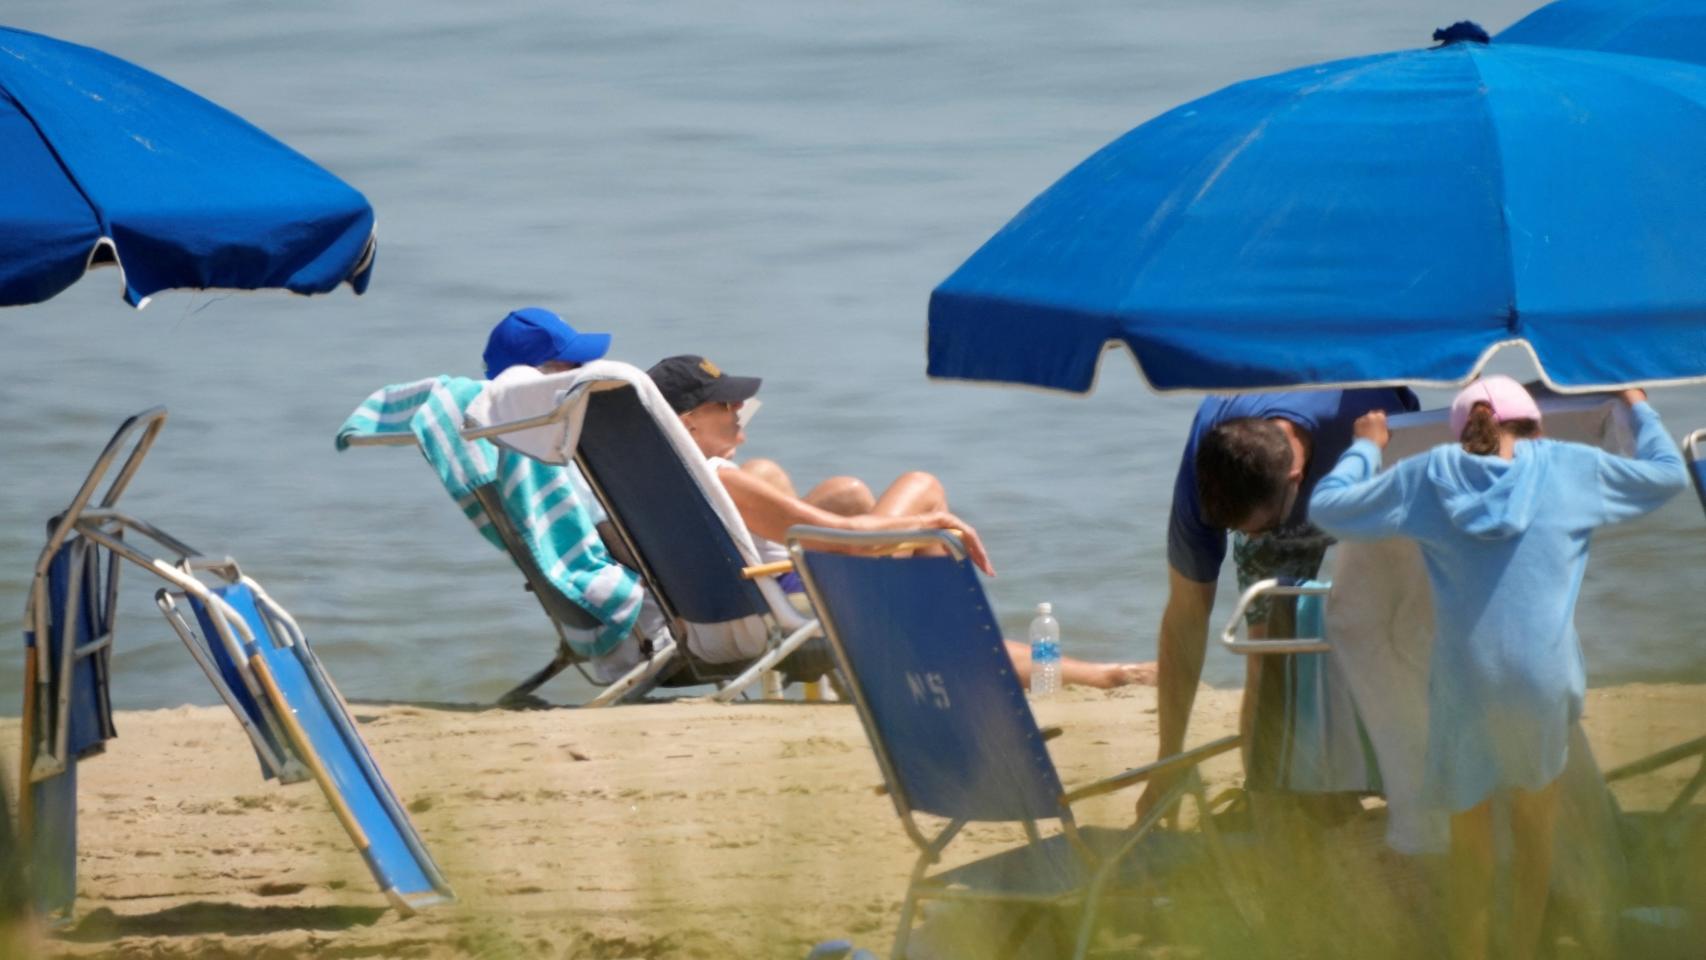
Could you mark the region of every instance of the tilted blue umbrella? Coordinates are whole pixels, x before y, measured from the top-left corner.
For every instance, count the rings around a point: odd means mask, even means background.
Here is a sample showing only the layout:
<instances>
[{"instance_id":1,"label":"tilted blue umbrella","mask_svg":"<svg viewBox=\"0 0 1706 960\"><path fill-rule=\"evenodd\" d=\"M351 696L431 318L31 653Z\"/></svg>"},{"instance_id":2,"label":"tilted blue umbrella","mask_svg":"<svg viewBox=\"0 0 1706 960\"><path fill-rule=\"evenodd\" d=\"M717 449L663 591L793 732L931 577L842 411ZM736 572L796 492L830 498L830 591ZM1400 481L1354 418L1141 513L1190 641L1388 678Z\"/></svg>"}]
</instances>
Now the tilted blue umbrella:
<instances>
[{"instance_id":1,"label":"tilted blue umbrella","mask_svg":"<svg viewBox=\"0 0 1706 960\"><path fill-rule=\"evenodd\" d=\"M1457 28L1440 47L1342 60L1240 83L1158 116L1091 156L1032 202L932 293L929 312L929 374L1088 391L1104 346L1126 343L1152 386L1161 390L1277 388L1301 385L1462 382L1501 344L1526 342L1553 384L1564 390L1706 378L1706 70L1673 61L1456 39L1482 31Z\"/></svg>"},{"instance_id":2,"label":"tilted blue umbrella","mask_svg":"<svg viewBox=\"0 0 1706 960\"><path fill-rule=\"evenodd\" d=\"M326 292L347 281L358 293L365 289L373 260L374 215L362 194L241 118L153 73L96 50L18 30L0 27L0 306L38 302L56 295L78 279L92 263L118 262L128 302L141 307L152 294L170 288L282 288L301 293Z\"/></svg>"},{"instance_id":3,"label":"tilted blue umbrella","mask_svg":"<svg viewBox=\"0 0 1706 960\"><path fill-rule=\"evenodd\" d=\"M1706 0L1559 0L1540 8L1494 37L1497 43L1521 43L1668 58L1706 65Z\"/></svg>"}]
</instances>

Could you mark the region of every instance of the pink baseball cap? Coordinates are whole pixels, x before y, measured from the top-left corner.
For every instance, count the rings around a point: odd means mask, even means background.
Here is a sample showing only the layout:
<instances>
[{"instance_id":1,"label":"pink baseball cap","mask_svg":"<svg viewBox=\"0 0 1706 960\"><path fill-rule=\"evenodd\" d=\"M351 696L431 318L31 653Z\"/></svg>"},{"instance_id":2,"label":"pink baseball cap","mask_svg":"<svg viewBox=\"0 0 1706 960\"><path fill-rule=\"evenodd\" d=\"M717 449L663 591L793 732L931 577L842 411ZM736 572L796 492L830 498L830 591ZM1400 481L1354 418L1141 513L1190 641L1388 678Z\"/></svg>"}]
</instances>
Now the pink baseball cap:
<instances>
[{"instance_id":1,"label":"pink baseball cap","mask_svg":"<svg viewBox=\"0 0 1706 960\"><path fill-rule=\"evenodd\" d=\"M1450 407L1450 423L1453 436L1460 436L1476 403L1487 403L1492 410L1495 421L1501 423L1516 420L1532 420L1539 422L1542 416L1536 402L1522 385L1508 376L1494 375L1475 380L1456 395Z\"/></svg>"}]
</instances>

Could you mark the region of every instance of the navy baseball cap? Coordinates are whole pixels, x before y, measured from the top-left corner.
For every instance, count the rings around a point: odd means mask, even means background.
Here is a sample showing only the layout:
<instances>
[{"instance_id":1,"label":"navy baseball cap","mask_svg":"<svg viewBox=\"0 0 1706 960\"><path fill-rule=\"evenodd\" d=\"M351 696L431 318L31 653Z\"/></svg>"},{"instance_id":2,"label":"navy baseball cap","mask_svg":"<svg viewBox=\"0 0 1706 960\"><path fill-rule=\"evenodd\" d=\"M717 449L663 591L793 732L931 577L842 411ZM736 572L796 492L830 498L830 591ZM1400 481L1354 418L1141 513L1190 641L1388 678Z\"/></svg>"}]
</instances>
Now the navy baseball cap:
<instances>
[{"instance_id":1,"label":"navy baseball cap","mask_svg":"<svg viewBox=\"0 0 1706 960\"><path fill-rule=\"evenodd\" d=\"M684 413L708 402L740 403L752 398L759 390L761 378L727 376L711 361L696 355L680 355L666 358L653 365L647 372L673 410L678 413Z\"/></svg>"},{"instance_id":2,"label":"navy baseball cap","mask_svg":"<svg viewBox=\"0 0 1706 960\"><path fill-rule=\"evenodd\" d=\"M583 363L601 358L607 353L612 339L609 333L580 333L551 311L536 306L513 311L496 325L490 335L483 355L487 380L492 379L511 366L522 365L538 366L552 361Z\"/></svg>"}]
</instances>

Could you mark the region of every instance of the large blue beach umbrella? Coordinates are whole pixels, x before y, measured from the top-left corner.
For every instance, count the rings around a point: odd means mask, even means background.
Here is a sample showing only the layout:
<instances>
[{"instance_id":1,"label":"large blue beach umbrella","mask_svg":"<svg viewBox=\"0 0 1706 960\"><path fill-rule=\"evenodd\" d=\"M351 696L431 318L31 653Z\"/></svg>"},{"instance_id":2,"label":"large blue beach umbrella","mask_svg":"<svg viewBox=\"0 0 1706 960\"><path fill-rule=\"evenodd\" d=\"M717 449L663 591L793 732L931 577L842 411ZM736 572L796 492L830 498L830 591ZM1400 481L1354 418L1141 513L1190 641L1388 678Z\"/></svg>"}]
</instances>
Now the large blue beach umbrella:
<instances>
[{"instance_id":1,"label":"large blue beach umbrella","mask_svg":"<svg viewBox=\"0 0 1706 960\"><path fill-rule=\"evenodd\" d=\"M367 284L374 251L374 215L362 194L243 119L167 80L98 50L0 26L0 307L48 300L74 282L93 264L116 262L122 271L125 300L139 307L155 292L175 288L282 288L303 294L329 291L346 281L359 293Z\"/></svg>"},{"instance_id":2,"label":"large blue beach umbrella","mask_svg":"<svg viewBox=\"0 0 1706 960\"><path fill-rule=\"evenodd\" d=\"M1531 13L1494 37L1496 43L1521 43L1668 58L1706 65L1706 0L1558 0Z\"/></svg>"},{"instance_id":3,"label":"large blue beach umbrella","mask_svg":"<svg viewBox=\"0 0 1706 960\"><path fill-rule=\"evenodd\" d=\"M929 373L936 377L1010 382L1087 392L1105 346L1127 344L1154 389L1213 390L1370 383L1450 384L1465 381L1500 344L1527 343L1554 387L1573 390L1706 379L1706 69L1666 60L1487 42L1479 28L1462 24L1438 47L1326 63L1234 85L1148 121L1090 157L1027 206L932 293L929 314Z\"/></svg>"}]
</instances>

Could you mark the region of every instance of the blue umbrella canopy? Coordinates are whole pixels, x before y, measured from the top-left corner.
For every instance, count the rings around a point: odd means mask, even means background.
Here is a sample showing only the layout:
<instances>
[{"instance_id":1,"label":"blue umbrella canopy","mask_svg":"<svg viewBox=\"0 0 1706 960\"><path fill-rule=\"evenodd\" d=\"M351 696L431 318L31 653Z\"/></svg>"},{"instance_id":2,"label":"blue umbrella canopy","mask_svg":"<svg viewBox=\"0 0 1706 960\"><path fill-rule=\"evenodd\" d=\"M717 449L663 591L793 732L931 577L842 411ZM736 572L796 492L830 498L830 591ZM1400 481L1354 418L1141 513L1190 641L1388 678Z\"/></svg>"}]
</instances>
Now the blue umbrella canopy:
<instances>
[{"instance_id":1,"label":"blue umbrella canopy","mask_svg":"<svg viewBox=\"0 0 1706 960\"><path fill-rule=\"evenodd\" d=\"M1572 48L1667 58L1706 65L1706 0L1559 0L1540 8L1496 36L1494 41Z\"/></svg>"},{"instance_id":2,"label":"blue umbrella canopy","mask_svg":"<svg viewBox=\"0 0 1706 960\"><path fill-rule=\"evenodd\" d=\"M329 291L346 281L359 293L367 286L374 250L374 214L362 194L246 121L163 78L104 52L0 26L0 307L48 300L77 280L92 263L116 262L122 271L125 300L140 307L157 291L174 288L282 288L303 294Z\"/></svg>"},{"instance_id":3,"label":"blue umbrella canopy","mask_svg":"<svg viewBox=\"0 0 1706 960\"><path fill-rule=\"evenodd\" d=\"M1706 70L1662 60L1487 42L1470 24L1438 47L1332 62L1236 84L1146 122L1090 157L1028 205L933 292L929 310L928 361L930 375L1089 391L1104 347L1123 342L1157 390L1215 390L1382 383L1451 384L1467 380L1498 345L1525 343L1554 387L1568 391L1706 378Z\"/></svg>"}]
</instances>

